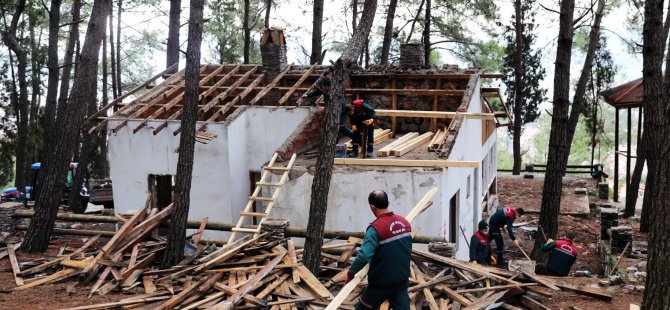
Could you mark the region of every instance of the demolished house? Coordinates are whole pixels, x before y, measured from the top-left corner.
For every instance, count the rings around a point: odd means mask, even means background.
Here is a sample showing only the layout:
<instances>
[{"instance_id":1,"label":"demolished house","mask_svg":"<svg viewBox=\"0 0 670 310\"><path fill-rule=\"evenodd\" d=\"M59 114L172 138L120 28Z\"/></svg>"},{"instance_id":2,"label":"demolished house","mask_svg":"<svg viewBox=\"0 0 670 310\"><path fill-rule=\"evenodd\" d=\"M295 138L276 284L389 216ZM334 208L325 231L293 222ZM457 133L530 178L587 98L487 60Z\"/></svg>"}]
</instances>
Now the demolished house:
<instances>
[{"instance_id":1,"label":"demolished house","mask_svg":"<svg viewBox=\"0 0 670 310\"><path fill-rule=\"evenodd\" d=\"M456 258L467 258L468 250L462 234L470 237L484 213L495 207L496 179L496 129L509 119L508 112L495 112L488 97L504 102L499 89L482 87L482 80L501 77L450 66L442 68L412 67L412 57L401 58L401 66L354 70L347 84L346 100L365 99L376 109L378 118L374 157L365 159L336 158L328 200L326 230L361 231L374 219L367 207L368 192L377 189L387 190L394 213L405 214L433 187L439 187L432 206L413 225L424 236L438 236L457 245ZM323 98L303 102L299 99L316 83L328 66L287 64L283 39L274 36L261 43L264 64L207 64L200 67L200 97L189 218L240 224L258 224L269 217L287 219L292 227L307 227L312 180L323 119ZM172 201L172 188L177 165L181 114L184 95L184 70L171 74L160 74L135 90L149 89L128 102L117 99L94 116L100 116L113 107L115 111L90 130L107 129L116 213L141 209L150 194L152 203L160 207L168 206ZM229 238L230 233L206 231L204 239ZM256 231L252 229L238 229L239 233Z\"/></svg>"}]
</instances>

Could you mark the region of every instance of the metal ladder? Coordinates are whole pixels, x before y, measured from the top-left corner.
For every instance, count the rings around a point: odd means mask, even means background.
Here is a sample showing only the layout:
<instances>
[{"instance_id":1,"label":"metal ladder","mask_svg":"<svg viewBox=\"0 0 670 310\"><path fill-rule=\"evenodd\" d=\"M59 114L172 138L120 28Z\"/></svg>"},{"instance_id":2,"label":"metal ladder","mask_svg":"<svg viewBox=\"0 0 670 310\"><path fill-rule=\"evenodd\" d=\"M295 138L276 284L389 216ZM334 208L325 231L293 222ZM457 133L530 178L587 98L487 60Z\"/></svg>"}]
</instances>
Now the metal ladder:
<instances>
[{"instance_id":1,"label":"metal ladder","mask_svg":"<svg viewBox=\"0 0 670 310\"><path fill-rule=\"evenodd\" d=\"M296 158L296 154L293 154L286 167L275 167L274 165L279 153L275 153L271 159L267 166L263 166L263 170L260 181L256 182L255 190L253 191L252 195L248 197L248 201L245 208L241 213L236 226L231 229L232 232L227 244L231 244L236 238L238 233L254 233L254 236L259 236L261 225L267 218L274 205L283 185L288 179L288 175L293 165ZM261 218L256 228L242 228L245 218L253 218L256 217ZM271 171L284 171L278 183L271 183L269 177ZM268 203L263 212L252 212L252 205L258 201ZM262 187L274 189L271 197L265 197L259 196Z\"/></svg>"}]
</instances>

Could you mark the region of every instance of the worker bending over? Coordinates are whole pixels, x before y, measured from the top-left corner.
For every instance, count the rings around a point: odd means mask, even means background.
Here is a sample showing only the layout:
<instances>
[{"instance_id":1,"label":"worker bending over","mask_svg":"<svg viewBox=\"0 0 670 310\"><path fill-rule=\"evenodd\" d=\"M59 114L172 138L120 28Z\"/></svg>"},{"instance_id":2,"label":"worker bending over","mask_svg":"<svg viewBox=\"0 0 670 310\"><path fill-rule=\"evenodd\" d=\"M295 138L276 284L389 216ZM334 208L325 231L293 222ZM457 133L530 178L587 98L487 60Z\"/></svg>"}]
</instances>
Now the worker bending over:
<instances>
[{"instance_id":1,"label":"worker bending over","mask_svg":"<svg viewBox=\"0 0 670 310\"><path fill-rule=\"evenodd\" d=\"M470 262L474 262L478 264L485 264L496 265L496 259L492 257L490 244L489 237L489 232L488 228L489 226L485 220L481 220L478 225L478 231L474 233L471 239L469 247L470 258Z\"/></svg>"},{"instance_id":2,"label":"worker bending over","mask_svg":"<svg viewBox=\"0 0 670 310\"><path fill-rule=\"evenodd\" d=\"M352 157L357 157L360 144L362 143L361 136L362 131L367 129L366 133L367 137L366 156L371 158L373 155L374 139L374 120L376 117L375 110L368 103L361 99L352 101L352 104L347 106L346 109L348 115L352 126L350 131L346 126L343 131L344 134L352 139Z\"/></svg>"},{"instance_id":3,"label":"worker bending over","mask_svg":"<svg viewBox=\"0 0 670 310\"><path fill-rule=\"evenodd\" d=\"M575 237L575 232L566 232L564 239L560 239L556 241L549 239L547 240L546 244L541 247L541 252L550 252L546 265L546 274L554 276L559 276L563 277L568 275L572 266L577 258L577 252L576 248L573 244Z\"/></svg>"},{"instance_id":4,"label":"worker bending over","mask_svg":"<svg viewBox=\"0 0 670 310\"><path fill-rule=\"evenodd\" d=\"M388 195L383 190L377 190L370 193L368 200L370 209L377 219L369 225L365 234L363 243L354 261L350 267L345 281L348 282L369 262L368 284L356 305L356 309L376 309L387 299L393 309L410 309L408 291L408 281L410 274L410 258L412 249L411 226L405 218L388 210Z\"/></svg>"},{"instance_id":5,"label":"worker bending over","mask_svg":"<svg viewBox=\"0 0 670 310\"><path fill-rule=\"evenodd\" d=\"M519 247L519 243L514 234L513 227L513 223L516 218L524 214L524 210L521 208L504 207L504 208L497 210L491 217L489 221L489 230L490 228L489 240L495 240L496 246L496 254L498 263L505 264L504 257L504 243L501 230L506 225L509 236L513 241L513 246Z\"/></svg>"}]
</instances>

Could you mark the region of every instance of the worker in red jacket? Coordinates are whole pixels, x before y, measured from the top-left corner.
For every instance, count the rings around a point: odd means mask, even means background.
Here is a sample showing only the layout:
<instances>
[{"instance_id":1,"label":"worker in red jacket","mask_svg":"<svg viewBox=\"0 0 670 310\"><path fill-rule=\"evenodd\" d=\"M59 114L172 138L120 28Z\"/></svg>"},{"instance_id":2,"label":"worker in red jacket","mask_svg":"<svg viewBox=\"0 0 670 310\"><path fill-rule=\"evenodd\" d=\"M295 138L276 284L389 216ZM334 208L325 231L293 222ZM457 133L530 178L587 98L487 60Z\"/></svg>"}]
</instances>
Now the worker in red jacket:
<instances>
[{"instance_id":1,"label":"worker in red jacket","mask_svg":"<svg viewBox=\"0 0 670 310\"><path fill-rule=\"evenodd\" d=\"M554 276L559 276L563 277L568 275L572 266L577 258L577 252L576 248L573 244L575 237L575 232L567 232L564 238L556 241L549 239L547 240L546 244L541 247L541 252L550 252L546 265L547 274Z\"/></svg>"},{"instance_id":2,"label":"worker in red jacket","mask_svg":"<svg viewBox=\"0 0 670 310\"><path fill-rule=\"evenodd\" d=\"M490 234L489 235L489 241L495 239L497 260L499 264L503 265L505 264L503 255L504 253L504 243L501 230L506 226L509 237L513 240L513 244L515 247L519 247L519 242L516 238L513 229L513 223L517 217L524 214L524 210L521 208L513 208L509 206L498 210L492 215L489 221Z\"/></svg>"},{"instance_id":3,"label":"worker in red jacket","mask_svg":"<svg viewBox=\"0 0 670 310\"><path fill-rule=\"evenodd\" d=\"M474 262L480 264L487 264L496 265L496 259L492 257L490 244L489 237L489 226L485 220L481 220L478 225L478 231L473 234L470 241L469 250L469 254L470 262Z\"/></svg>"}]
</instances>

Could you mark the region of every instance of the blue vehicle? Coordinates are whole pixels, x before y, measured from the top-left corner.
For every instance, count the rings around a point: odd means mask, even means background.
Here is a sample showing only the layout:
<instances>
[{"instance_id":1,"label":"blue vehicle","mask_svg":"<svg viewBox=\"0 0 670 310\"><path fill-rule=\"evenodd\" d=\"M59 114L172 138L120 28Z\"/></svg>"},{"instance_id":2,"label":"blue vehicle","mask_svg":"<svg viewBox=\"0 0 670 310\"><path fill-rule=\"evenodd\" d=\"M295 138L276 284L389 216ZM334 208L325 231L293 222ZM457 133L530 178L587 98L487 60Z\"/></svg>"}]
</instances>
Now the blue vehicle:
<instances>
[{"instance_id":1,"label":"blue vehicle","mask_svg":"<svg viewBox=\"0 0 670 310\"><path fill-rule=\"evenodd\" d=\"M38 177L41 170L41 163L38 162L31 165L30 178L30 185L25 187L25 193L21 192L15 187L8 188L3 191L0 200L4 202L7 201L21 201L26 202L35 200L33 193L34 189L39 188L39 184L37 184ZM67 203L72 191L73 182L77 171L78 163L70 163L67 174L67 177L63 194L63 202ZM85 210L89 200L89 196L87 188L82 183L82 187L79 192L79 197L82 201L83 210L72 210L76 213L83 213Z\"/></svg>"}]
</instances>

